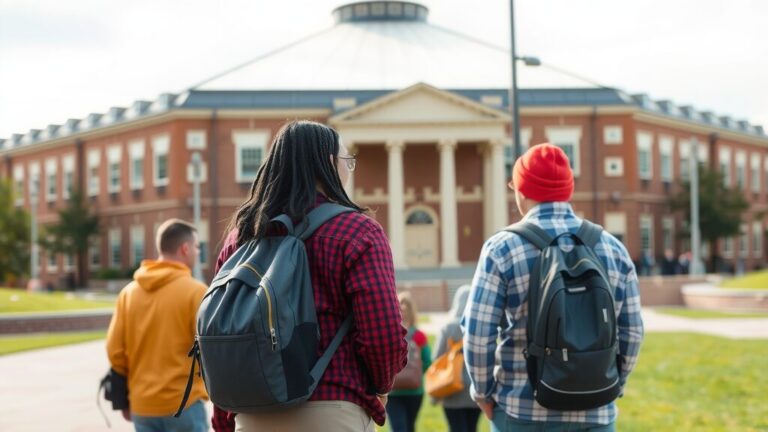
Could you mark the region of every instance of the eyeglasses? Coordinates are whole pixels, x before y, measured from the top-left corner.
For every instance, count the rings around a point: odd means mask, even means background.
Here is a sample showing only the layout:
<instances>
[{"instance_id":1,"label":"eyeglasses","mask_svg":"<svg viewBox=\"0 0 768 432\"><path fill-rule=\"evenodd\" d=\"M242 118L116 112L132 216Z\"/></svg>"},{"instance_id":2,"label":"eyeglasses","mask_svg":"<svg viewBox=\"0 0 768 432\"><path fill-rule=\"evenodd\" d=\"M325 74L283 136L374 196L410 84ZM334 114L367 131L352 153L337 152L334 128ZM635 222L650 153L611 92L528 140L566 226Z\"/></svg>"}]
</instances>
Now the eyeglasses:
<instances>
[{"instance_id":1,"label":"eyeglasses","mask_svg":"<svg viewBox=\"0 0 768 432\"><path fill-rule=\"evenodd\" d=\"M356 167L356 156L352 155L353 156L338 156L339 159L344 160L345 163L347 167L350 172L354 171Z\"/></svg>"}]
</instances>

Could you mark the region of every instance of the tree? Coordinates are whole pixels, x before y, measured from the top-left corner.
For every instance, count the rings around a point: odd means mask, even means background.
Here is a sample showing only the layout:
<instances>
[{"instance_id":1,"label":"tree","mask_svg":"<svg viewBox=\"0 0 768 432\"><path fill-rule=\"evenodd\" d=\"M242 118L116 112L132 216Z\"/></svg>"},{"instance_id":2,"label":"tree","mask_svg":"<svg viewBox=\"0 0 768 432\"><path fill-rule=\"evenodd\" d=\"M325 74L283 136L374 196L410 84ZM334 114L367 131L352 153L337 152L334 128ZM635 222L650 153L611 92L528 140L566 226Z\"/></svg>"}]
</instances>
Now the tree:
<instances>
[{"instance_id":1,"label":"tree","mask_svg":"<svg viewBox=\"0 0 768 432\"><path fill-rule=\"evenodd\" d=\"M7 283L12 282L28 273L30 260L30 216L23 208L15 206L15 199L10 181L6 179L0 179L0 281Z\"/></svg>"},{"instance_id":2,"label":"tree","mask_svg":"<svg viewBox=\"0 0 768 432\"><path fill-rule=\"evenodd\" d=\"M45 235L41 236L41 245L50 252L77 256L77 282L79 286L85 286L87 282L87 254L93 237L98 236L100 229L100 224L98 216L92 213L88 201L82 192L78 190L72 190L68 206L58 211L58 222L46 227Z\"/></svg>"},{"instance_id":3,"label":"tree","mask_svg":"<svg viewBox=\"0 0 768 432\"><path fill-rule=\"evenodd\" d=\"M716 270L716 253L715 248L718 239L741 234L742 215L749 208L749 204L744 197L740 189L726 187L724 183L724 175L719 171L700 164L699 169L699 215L701 236L702 240L708 241L712 248L710 256L710 270ZM690 181L684 181L678 194L670 198L669 203L673 211L684 211L686 220L690 221ZM690 235L689 227L687 231L684 235Z\"/></svg>"}]
</instances>

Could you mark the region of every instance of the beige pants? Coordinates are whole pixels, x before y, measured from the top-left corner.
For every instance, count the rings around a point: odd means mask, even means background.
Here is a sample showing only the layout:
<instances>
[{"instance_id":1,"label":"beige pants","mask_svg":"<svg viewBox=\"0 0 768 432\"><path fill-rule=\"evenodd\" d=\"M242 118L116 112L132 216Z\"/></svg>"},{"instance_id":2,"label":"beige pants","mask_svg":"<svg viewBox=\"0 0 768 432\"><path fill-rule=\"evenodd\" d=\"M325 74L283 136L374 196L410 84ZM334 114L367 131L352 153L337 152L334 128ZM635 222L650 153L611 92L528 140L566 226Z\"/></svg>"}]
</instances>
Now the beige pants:
<instances>
[{"instance_id":1,"label":"beige pants","mask_svg":"<svg viewBox=\"0 0 768 432\"><path fill-rule=\"evenodd\" d=\"M345 401L312 401L292 409L270 413L248 414L239 413L235 417L237 432L301 432L305 431L322 432L375 432L373 419L359 406L353 403Z\"/></svg>"}]
</instances>

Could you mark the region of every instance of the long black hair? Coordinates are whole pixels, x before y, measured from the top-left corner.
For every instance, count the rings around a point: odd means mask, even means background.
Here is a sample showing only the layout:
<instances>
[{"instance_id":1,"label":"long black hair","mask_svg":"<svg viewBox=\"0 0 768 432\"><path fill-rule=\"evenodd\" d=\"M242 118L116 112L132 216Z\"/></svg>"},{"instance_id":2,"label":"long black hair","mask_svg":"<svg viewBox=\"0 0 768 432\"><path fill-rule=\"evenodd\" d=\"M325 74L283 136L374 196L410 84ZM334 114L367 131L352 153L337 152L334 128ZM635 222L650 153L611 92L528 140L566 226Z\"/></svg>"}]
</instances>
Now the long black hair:
<instances>
[{"instance_id":1,"label":"long black hair","mask_svg":"<svg viewBox=\"0 0 768 432\"><path fill-rule=\"evenodd\" d=\"M353 202L345 192L336 168L340 144L338 134L334 129L316 122L308 121L293 121L284 125L276 135L251 187L249 198L238 208L230 223L230 229L238 229L237 245L241 245L250 240L264 237L270 220L279 215L285 213L294 220L301 220L314 205L319 185L330 201L349 207L361 212L368 211Z\"/></svg>"}]
</instances>

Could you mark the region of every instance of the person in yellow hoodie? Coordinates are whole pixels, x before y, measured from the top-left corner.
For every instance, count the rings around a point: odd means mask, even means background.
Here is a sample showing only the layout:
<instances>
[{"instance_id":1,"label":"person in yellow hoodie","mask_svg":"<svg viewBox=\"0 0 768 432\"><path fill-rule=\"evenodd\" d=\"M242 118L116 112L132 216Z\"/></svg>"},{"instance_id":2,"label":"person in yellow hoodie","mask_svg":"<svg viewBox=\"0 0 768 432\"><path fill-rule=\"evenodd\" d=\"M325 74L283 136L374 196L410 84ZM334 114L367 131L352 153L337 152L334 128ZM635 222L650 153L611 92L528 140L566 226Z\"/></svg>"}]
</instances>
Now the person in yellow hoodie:
<instances>
[{"instance_id":1,"label":"person in yellow hoodie","mask_svg":"<svg viewBox=\"0 0 768 432\"><path fill-rule=\"evenodd\" d=\"M134 422L135 431L176 431L195 432L208 430L207 415L203 401L208 399L202 380L197 375L187 404L180 418L173 417L183 396L189 373L190 361L188 353L194 342L197 310L207 287L192 277L191 272L199 253L199 240L194 226L179 219L172 219L165 222L157 229L156 244L159 256L157 260L144 260L134 275L134 280L120 292L107 335L107 352L112 369L127 377L130 408L123 411L124 419Z\"/></svg>"}]
</instances>

